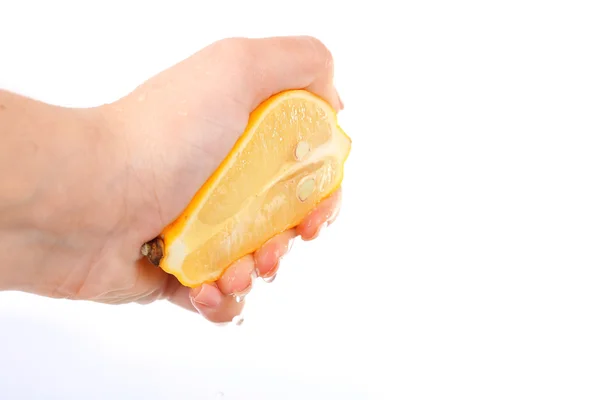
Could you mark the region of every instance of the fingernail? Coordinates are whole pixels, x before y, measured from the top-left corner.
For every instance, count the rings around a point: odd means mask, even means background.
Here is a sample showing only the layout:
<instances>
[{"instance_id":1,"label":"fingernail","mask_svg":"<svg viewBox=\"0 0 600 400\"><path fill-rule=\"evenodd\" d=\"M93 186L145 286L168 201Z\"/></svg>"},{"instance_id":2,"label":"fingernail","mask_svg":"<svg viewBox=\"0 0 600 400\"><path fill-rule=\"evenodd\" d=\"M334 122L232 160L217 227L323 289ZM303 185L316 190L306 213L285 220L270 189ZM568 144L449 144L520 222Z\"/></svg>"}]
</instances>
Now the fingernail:
<instances>
[{"instance_id":1,"label":"fingernail","mask_svg":"<svg viewBox=\"0 0 600 400\"><path fill-rule=\"evenodd\" d=\"M279 256L279 260L283 259L286 256L290 253L293 247L296 237L294 237L290 239L286 247L286 249L283 255ZM277 267L279 262L273 267L275 268Z\"/></svg>"},{"instance_id":2,"label":"fingernail","mask_svg":"<svg viewBox=\"0 0 600 400\"><path fill-rule=\"evenodd\" d=\"M340 111L344 109L344 105L343 101L342 101L338 91L337 90L336 88L336 93L337 95L340 108Z\"/></svg>"},{"instance_id":3,"label":"fingernail","mask_svg":"<svg viewBox=\"0 0 600 400\"><path fill-rule=\"evenodd\" d=\"M329 222L328 221L324 223L319 227L315 236L315 238L322 234L325 229L329 226Z\"/></svg>"},{"instance_id":4,"label":"fingernail","mask_svg":"<svg viewBox=\"0 0 600 400\"><path fill-rule=\"evenodd\" d=\"M340 211L338 208L337 210L333 212L331 216L328 218L327 222L328 226L334 223L338 217L340 212Z\"/></svg>"},{"instance_id":5,"label":"fingernail","mask_svg":"<svg viewBox=\"0 0 600 400\"><path fill-rule=\"evenodd\" d=\"M292 250L294 243L296 239L296 237L292 237L288 243L287 249L287 253L288 253Z\"/></svg>"},{"instance_id":6,"label":"fingernail","mask_svg":"<svg viewBox=\"0 0 600 400\"><path fill-rule=\"evenodd\" d=\"M232 294L235 298L235 300L237 303L241 303L245 298L251 290L253 285L252 286L252 281L246 288L239 292L236 292Z\"/></svg>"},{"instance_id":7,"label":"fingernail","mask_svg":"<svg viewBox=\"0 0 600 400\"><path fill-rule=\"evenodd\" d=\"M271 283L276 277L277 271L280 263L279 259L272 268L262 277L264 282L269 283Z\"/></svg>"},{"instance_id":8,"label":"fingernail","mask_svg":"<svg viewBox=\"0 0 600 400\"><path fill-rule=\"evenodd\" d=\"M330 223L326 221L318 227L318 228L313 236L307 239L309 241L316 239L323 231L329 224Z\"/></svg>"},{"instance_id":9,"label":"fingernail","mask_svg":"<svg viewBox=\"0 0 600 400\"><path fill-rule=\"evenodd\" d=\"M217 289L209 285L203 285L200 290L198 294L193 299L194 303L203 307L210 308L214 308L218 307L221 302L222 298Z\"/></svg>"},{"instance_id":10,"label":"fingernail","mask_svg":"<svg viewBox=\"0 0 600 400\"><path fill-rule=\"evenodd\" d=\"M221 328L228 328L232 326L240 326L244 323L245 319L245 318L242 314L234 316L231 320L232 321L224 322L213 323L213 327L214 326Z\"/></svg>"},{"instance_id":11,"label":"fingernail","mask_svg":"<svg viewBox=\"0 0 600 400\"><path fill-rule=\"evenodd\" d=\"M276 279L277 275L277 273L276 272L271 275L272 276L267 276L263 278L264 282L267 283L271 283Z\"/></svg>"}]
</instances>

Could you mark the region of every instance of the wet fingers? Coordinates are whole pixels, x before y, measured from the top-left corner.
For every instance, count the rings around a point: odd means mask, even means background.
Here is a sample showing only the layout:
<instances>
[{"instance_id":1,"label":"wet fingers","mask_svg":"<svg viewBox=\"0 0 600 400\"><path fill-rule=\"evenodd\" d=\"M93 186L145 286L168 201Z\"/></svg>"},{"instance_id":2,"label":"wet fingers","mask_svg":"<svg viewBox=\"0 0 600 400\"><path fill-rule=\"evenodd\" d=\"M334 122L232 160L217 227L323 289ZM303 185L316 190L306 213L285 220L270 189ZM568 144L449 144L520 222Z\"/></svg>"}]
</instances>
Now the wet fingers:
<instances>
[{"instance_id":1,"label":"wet fingers","mask_svg":"<svg viewBox=\"0 0 600 400\"><path fill-rule=\"evenodd\" d=\"M341 190L336 190L332 195L320 202L314 210L297 226L296 231L305 241L314 240L319 234L322 229L335 221L341 207Z\"/></svg>"}]
</instances>

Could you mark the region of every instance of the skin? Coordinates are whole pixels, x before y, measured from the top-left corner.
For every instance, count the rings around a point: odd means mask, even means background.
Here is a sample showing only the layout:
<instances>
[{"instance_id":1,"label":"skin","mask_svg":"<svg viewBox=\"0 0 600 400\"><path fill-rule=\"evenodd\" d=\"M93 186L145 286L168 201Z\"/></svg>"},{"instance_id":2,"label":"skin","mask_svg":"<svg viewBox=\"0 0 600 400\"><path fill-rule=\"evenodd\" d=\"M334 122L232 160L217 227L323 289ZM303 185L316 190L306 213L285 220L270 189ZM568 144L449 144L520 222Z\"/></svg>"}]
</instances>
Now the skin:
<instances>
[{"instance_id":1,"label":"skin","mask_svg":"<svg viewBox=\"0 0 600 400\"><path fill-rule=\"evenodd\" d=\"M341 199L340 190L320 203L298 226L275 237L254 253L233 263L218 282L191 289L184 287L174 278L148 262L140 253L141 245L159 234L164 226L180 214L198 189L220 164L246 126L249 115L260 103L272 95L287 89L307 89L324 98L338 111L344 108L333 84L333 62L329 50L316 39L309 37L277 37L261 39L232 38L216 42L145 82L128 95L110 104L84 109L58 107L0 90L0 280L0 290L17 290L49 297L88 300L112 304L135 302L145 304L165 299L200 314L214 322L228 322L241 313L245 302L236 303L234 295L246 293L252 288L252 274L267 278L277 273L280 258L287 253L294 238L313 240L322 227L333 222L339 211Z\"/></svg>"}]
</instances>

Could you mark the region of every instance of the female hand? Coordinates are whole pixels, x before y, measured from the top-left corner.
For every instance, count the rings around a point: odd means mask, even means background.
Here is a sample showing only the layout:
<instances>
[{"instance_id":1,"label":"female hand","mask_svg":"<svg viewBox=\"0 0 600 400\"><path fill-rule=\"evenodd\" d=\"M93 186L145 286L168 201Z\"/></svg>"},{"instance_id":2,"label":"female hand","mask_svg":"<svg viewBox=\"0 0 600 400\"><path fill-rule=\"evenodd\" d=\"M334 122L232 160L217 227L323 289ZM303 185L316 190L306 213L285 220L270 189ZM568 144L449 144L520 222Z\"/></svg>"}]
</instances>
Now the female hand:
<instances>
[{"instance_id":1,"label":"female hand","mask_svg":"<svg viewBox=\"0 0 600 400\"><path fill-rule=\"evenodd\" d=\"M254 271L261 277L272 277L277 271L279 260L289 249L290 241L298 235L307 241L315 237L322 225L333 222L340 205L340 191L320 203L300 225L273 238L253 254L236 261L217 282L192 289L182 286L175 278L149 263L140 253L141 245L158 235L166 225L180 214L196 192L224 159L246 126L249 115L262 101L283 90L305 88L326 99L337 111L343 107L333 84L333 64L331 55L322 43L312 37L282 37L261 39L228 39L217 42L152 78L118 101L93 109L79 110L79 119L93 122L92 135L73 134L73 144L62 143L73 150L55 162L64 165L63 177L58 173L43 184L46 206L40 206L34 224L42 235L45 251L34 250L29 258L29 270L36 261L43 271L37 271L35 284L23 284L20 289L55 297L83 299L115 304L130 302L148 303L160 299L167 299L185 308L199 312L214 323L230 321L241 312L244 302L236 302L235 295L250 291Z\"/></svg>"}]
</instances>

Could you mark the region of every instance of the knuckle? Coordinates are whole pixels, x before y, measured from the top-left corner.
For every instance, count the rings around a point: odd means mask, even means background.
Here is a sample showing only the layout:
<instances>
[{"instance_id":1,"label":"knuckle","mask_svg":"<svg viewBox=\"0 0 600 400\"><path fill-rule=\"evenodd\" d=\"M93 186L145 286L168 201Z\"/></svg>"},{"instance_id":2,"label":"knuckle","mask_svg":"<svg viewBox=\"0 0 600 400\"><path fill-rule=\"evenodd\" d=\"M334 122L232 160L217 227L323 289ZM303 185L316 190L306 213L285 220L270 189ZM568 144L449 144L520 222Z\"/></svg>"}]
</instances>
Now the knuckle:
<instances>
[{"instance_id":1,"label":"knuckle","mask_svg":"<svg viewBox=\"0 0 600 400\"><path fill-rule=\"evenodd\" d=\"M236 80L238 84L248 79L250 79L257 55L251 40L247 38L239 38L235 37L221 40L214 44L214 49L216 57L219 61L221 72L227 74L231 79Z\"/></svg>"},{"instance_id":2,"label":"knuckle","mask_svg":"<svg viewBox=\"0 0 600 400\"><path fill-rule=\"evenodd\" d=\"M328 67L333 67L333 57L332 53L328 47L319 39L315 37L311 36L306 36L305 39L309 42L312 47L315 54L314 61L318 60L323 63Z\"/></svg>"},{"instance_id":3,"label":"knuckle","mask_svg":"<svg viewBox=\"0 0 600 400\"><path fill-rule=\"evenodd\" d=\"M244 38L226 38L215 43L215 50L218 56L229 62L243 63L248 61L253 57L250 39Z\"/></svg>"}]
</instances>

